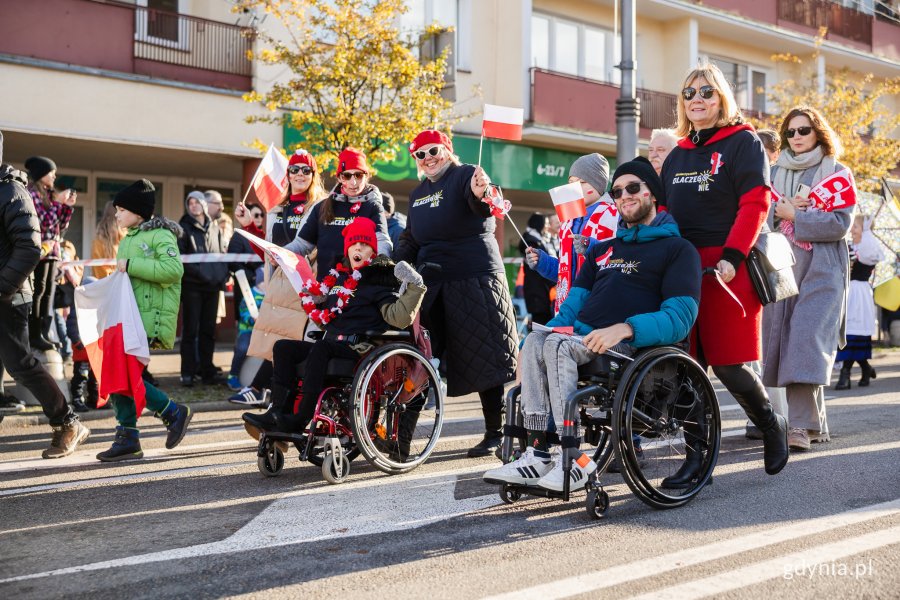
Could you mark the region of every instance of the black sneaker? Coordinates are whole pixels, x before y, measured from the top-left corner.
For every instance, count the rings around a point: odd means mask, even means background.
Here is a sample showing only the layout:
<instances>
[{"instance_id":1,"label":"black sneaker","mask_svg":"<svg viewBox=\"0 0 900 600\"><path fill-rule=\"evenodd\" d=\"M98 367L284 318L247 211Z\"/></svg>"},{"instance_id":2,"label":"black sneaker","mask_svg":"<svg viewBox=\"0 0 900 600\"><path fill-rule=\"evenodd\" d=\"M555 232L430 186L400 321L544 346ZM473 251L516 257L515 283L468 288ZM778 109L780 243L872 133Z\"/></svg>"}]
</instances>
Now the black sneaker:
<instances>
[{"instance_id":1,"label":"black sneaker","mask_svg":"<svg viewBox=\"0 0 900 600\"><path fill-rule=\"evenodd\" d=\"M24 403L14 396L7 394L0 394L0 413L11 414L23 411L25 407Z\"/></svg>"},{"instance_id":2,"label":"black sneaker","mask_svg":"<svg viewBox=\"0 0 900 600\"><path fill-rule=\"evenodd\" d=\"M468 450L467 455L470 458L489 456L493 452L502 445L503 435L500 431L490 431L485 433L483 439L473 447Z\"/></svg>"},{"instance_id":3,"label":"black sneaker","mask_svg":"<svg viewBox=\"0 0 900 600\"><path fill-rule=\"evenodd\" d=\"M82 413L89 412L89 408L80 397L75 397L72 401L72 407L75 413Z\"/></svg>"},{"instance_id":4,"label":"black sneaker","mask_svg":"<svg viewBox=\"0 0 900 600\"><path fill-rule=\"evenodd\" d=\"M193 387L195 380L195 376L184 376L184 375L180 377L180 382L183 387Z\"/></svg>"}]
</instances>

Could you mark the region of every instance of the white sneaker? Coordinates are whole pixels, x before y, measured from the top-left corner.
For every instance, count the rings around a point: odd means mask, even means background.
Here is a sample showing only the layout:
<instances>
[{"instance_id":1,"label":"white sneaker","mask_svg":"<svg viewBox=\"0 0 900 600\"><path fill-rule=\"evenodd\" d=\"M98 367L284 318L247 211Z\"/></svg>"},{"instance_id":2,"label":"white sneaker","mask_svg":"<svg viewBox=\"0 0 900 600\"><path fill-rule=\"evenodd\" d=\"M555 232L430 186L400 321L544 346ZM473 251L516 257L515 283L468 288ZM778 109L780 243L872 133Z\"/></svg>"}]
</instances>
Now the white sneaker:
<instances>
[{"instance_id":1,"label":"white sneaker","mask_svg":"<svg viewBox=\"0 0 900 600\"><path fill-rule=\"evenodd\" d=\"M488 471L483 476L484 482L502 484L507 483L521 485L534 485L553 468L549 452L535 451L533 447L528 447L519 459Z\"/></svg>"},{"instance_id":2,"label":"white sneaker","mask_svg":"<svg viewBox=\"0 0 900 600\"><path fill-rule=\"evenodd\" d=\"M597 468L596 463L588 458L583 452L580 456L573 460L570 475L570 490L575 490L584 486L588 478ZM537 482L537 486L546 489L559 492L562 492L564 487L564 462L563 455L561 452L558 459L554 461L553 468ZM579 465L578 460L586 461L585 465Z\"/></svg>"}]
</instances>

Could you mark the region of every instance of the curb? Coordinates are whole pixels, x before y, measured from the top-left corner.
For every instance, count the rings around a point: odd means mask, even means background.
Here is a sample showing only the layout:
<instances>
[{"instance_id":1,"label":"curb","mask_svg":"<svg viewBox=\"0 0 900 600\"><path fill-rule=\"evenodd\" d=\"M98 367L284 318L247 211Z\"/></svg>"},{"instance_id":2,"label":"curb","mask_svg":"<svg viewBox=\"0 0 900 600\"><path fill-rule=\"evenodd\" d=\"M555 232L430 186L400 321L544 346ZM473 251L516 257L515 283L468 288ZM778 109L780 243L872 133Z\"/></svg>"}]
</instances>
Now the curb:
<instances>
[{"instance_id":1,"label":"curb","mask_svg":"<svg viewBox=\"0 0 900 600\"><path fill-rule=\"evenodd\" d=\"M0 424L0 432L24 427L49 424L49 419L42 413L37 414L5 414ZM195 413L212 412L227 410L239 410L249 408L223 401L211 401L195 403L187 403ZM76 413L81 421L95 421L114 417L113 409L106 409L92 410L86 413ZM152 416L152 413L145 409L141 416Z\"/></svg>"}]
</instances>

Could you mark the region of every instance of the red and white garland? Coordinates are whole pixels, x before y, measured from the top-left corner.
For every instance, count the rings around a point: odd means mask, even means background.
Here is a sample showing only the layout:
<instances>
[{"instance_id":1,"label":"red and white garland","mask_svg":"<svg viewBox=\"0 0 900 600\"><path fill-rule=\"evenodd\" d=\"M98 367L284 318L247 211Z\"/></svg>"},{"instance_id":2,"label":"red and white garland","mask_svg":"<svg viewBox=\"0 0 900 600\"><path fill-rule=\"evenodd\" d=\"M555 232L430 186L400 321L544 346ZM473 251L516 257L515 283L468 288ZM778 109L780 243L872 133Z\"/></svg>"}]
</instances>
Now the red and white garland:
<instances>
[{"instance_id":1,"label":"red and white garland","mask_svg":"<svg viewBox=\"0 0 900 600\"><path fill-rule=\"evenodd\" d=\"M340 314L354 294L362 275L359 269L350 270L342 264L338 264L335 268L331 269L321 282L310 280L304 282L304 288L308 293L299 295L303 308L313 322L320 326L325 326ZM327 296L334 290L337 300L336 304L330 309L317 309L312 296ZM349 274L340 287L335 288L341 273ZM366 260L360 268L367 266L372 260Z\"/></svg>"}]
</instances>

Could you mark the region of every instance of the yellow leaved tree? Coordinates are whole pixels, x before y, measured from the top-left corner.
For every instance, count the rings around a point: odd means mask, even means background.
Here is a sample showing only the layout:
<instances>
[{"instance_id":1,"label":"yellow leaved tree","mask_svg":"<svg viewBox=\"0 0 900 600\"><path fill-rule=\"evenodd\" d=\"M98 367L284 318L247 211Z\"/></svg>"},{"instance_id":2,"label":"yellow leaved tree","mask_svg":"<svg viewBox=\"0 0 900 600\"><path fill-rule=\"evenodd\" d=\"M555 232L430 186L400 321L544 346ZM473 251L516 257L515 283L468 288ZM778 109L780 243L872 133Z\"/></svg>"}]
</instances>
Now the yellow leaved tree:
<instances>
[{"instance_id":1,"label":"yellow leaved tree","mask_svg":"<svg viewBox=\"0 0 900 600\"><path fill-rule=\"evenodd\" d=\"M450 115L451 103L442 97L448 54L447 49L430 59L431 40L448 29L433 25L417 32L402 32L399 27L400 17L407 9L402 0L237 0L234 10L265 12L268 26L257 31L257 50L249 56L265 64L285 66L288 76L281 76L269 89L252 91L244 96L245 101L263 106L267 112L248 116L248 122L287 123L300 131L304 141L302 146L315 155L325 170L343 148L353 146L365 152L370 162L393 159L397 147L409 141L421 130L435 128L449 129L454 121ZM253 143L263 151L267 145L258 140Z\"/></svg>"},{"instance_id":2,"label":"yellow leaved tree","mask_svg":"<svg viewBox=\"0 0 900 600\"><path fill-rule=\"evenodd\" d=\"M900 77L878 80L871 74L858 74L845 69L829 73L824 92L819 91L815 69L824 32L820 32L816 49L807 60L792 54L774 55L773 61L796 65L797 78L783 80L768 89L768 96L778 109L774 115L765 115L760 119L751 119L755 126L769 127L777 130L782 116L795 106L809 105L821 111L840 138L844 149L839 160L853 171L857 185L861 190L873 192L881 189L881 177L887 177L900 163L900 114L892 110L887 100L900 94Z\"/></svg>"}]
</instances>

